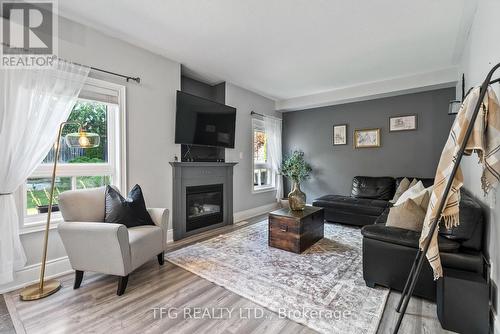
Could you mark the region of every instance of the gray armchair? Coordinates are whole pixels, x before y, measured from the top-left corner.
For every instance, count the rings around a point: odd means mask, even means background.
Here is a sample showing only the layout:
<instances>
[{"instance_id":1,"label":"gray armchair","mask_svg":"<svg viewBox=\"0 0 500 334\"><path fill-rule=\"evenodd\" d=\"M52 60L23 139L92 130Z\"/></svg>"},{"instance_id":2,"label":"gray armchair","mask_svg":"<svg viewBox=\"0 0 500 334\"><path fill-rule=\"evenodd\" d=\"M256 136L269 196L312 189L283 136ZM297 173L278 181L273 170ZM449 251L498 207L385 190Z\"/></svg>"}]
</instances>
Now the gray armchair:
<instances>
[{"instance_id":1,"label":"gray armchair","mask_svg":"<svg viewBox=\"0 0 500 334\"><path fill-rule=\"evenodd\" d=\"M166 247L168 219L168 210L161 208L147 208L155 226L141 226L129 228L121 224L104 223L105 213L105 187L92 189L69 191L59 194L59 207L65 222L58 225L58 230L69 258L72 267L75 271L74 289L80 288L84 271L96 272L119 276L117 295L122 295L125 291L129 275L134 270L156 256L160 265L164 264L164 251Z\"/></svg>"}]
</instances>

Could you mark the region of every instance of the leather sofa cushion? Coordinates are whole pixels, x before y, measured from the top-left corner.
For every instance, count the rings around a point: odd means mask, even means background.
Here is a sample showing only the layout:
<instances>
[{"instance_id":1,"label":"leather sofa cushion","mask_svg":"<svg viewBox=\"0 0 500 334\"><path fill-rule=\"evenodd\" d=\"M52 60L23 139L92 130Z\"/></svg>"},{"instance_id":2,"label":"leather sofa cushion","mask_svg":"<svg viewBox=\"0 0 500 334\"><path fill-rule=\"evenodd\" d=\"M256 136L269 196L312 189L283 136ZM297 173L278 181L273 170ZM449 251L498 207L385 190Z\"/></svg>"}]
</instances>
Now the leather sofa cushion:
<instances>
[{"instance_id":1,"label":"leather sofa cushion","mask_svg":"<svg viewBox=\"0 0 500 334\"><path fill-rule=\"evenodd\" d=\"M450 229L446 229L443 224L440 228L440 235L451 240L458 241L465 247L478 251L482 251L484 223L483 210L481 206L471 195L468 191L462 188L461 193L459 220L460 224L457 226Z\"/></svg>"},{"instance_id":2,"label":"leather sofa cushion","mask_svg":"<svg viewBox=\"0 0 500 334\"><path fill-rule=\"evenodd\" d=\"M434 184L434 179L432 178L426 178L410 177L406 177L410 182L414 179L417 179L418 181L422 181L423 184L426 189ZM405 177L398 177L396 178L395 179L395 184L396 190L400 183Z\"/></svg>"},{"instance_id":3,"label":"leather sofa cushion","mask_svg":"<svg viewBox=\"0 0 500 334\"><path fill-rule=\"evenodd\" d=\"M390 212L390 208L386 208L382 213L380 216L378 216L374 223L375 224L385 224L387 220L389 212Z\"/></svg>"},{"instance_id":4,"label":"leather sofa cushion","mask_svg":"<svg viewBox=\"0 0 500 334\"><path fill-rule=\"evenodd\" d=\"M483 275L484 269L484 262L482 254L479 252L467 252L461 251L456 253L452 253L440 252L441 261L443 266L447 268L451 268L460 270L464 270L478 273Z\"/></svg>"},{"instance_id":5,"label":"leather sofa cushion","mask_svg":"<svg viewBox=\"0 0 500 334\"><path fill-rule=\"evenodd\" d=\"M356 176L353 180L351 195L352 197L359 198L376 199L388 201L392 199L394 195L395 191L395 182L394 178L390 177L378 177Z\"/></svg>"},{"instance_id":6,"label":"leather sofa cushion","mask_svg":"<svg viewBox=\"0 0 500 334\"><path fill-rule=\"evenodd\" d=\"M364 237L386 242L414 248L417 249L421 233L395 227L390 227L380 224L363 226L361 232ZM440 236L438 240L440 252L457 252L460 247L460 243Z\"/></svg>"},{"instance_id":7,"label":"leather sofa cushion","mask_svg":"<svg viewBox=\"0 0 500 334\"><path fill-rule=\"evenodd\" d=\"M339 195L326 195L316 199L312 204L317 207L331 208L343 212L348 211L353 213L374 216L379 216L390 204L386 201L374 199L356 198L343 196Z\"/></svg>"}]
</instances>

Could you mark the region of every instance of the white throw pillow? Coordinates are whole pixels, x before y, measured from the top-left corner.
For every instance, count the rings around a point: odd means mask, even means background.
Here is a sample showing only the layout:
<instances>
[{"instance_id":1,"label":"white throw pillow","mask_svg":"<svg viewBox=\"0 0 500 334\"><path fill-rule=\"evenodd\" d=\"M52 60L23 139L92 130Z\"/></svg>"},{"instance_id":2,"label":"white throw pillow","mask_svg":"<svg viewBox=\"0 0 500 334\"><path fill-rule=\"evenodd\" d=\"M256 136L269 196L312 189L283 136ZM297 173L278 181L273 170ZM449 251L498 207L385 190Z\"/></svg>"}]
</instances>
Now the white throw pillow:
<instances>
[{"instance_id":1,"label":"white throw pillow","mask_svg":"<svg viewBox=\"0 0 500 334\"><path fill-rule=\"evenodd\" d=\"M398 199L395 204L395 206L397 206L405 202L406 200L414 198L419 196L420 193L425 190L425 186L424 188L422 181L418 181L414 186L410 188L401 195Z\"/></svg>"}]
</instances>

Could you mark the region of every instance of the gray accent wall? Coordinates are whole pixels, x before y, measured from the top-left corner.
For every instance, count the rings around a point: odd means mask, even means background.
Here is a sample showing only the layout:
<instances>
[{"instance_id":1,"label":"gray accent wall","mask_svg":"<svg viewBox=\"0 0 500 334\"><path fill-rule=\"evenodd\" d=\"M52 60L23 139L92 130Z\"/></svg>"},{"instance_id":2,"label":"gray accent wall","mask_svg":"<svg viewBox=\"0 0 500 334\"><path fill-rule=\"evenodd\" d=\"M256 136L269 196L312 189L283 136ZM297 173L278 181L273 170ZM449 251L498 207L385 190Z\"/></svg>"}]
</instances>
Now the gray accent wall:
<instances>
[{"instance_id":1,"label":"gray accent wall","mask_svg":"<svg viewBox=\"0 0 500 334\"><path fill-rule=\"evenodd\" d=\"M326 194L350 194L352 179L355 175L374 176L404 176L433 177L435 172L440 155L455 116L447 115L449 101L455 99L455 87L437 90L319 108L283 113L283 150L284 154L296 149L302 150L313 168L313 175L311 179L303 183L302 189L307 195L307 202L311 203L313 199ZM381 147L373 148L353 149L353 130L364 128L381 128ZM415 131L389 132L389 116L417 114L419 128ZM346 145L332 146L333 126L337 124L347 124L348 139ZM284 193L290 190L288 183Z\"/></svg>"}]
</instances>

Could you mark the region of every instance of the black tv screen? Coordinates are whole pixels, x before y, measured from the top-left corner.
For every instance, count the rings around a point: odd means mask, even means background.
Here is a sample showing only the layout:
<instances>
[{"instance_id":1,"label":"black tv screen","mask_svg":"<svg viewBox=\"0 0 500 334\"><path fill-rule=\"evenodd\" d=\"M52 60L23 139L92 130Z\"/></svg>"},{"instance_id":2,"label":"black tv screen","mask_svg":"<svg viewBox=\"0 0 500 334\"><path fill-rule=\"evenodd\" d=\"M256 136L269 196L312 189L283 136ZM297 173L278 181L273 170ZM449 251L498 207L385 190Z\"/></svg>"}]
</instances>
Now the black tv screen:
<instances>
[{"instance_id":1,"label":"black tv screen","mask_svg":"<svg viewBox=\"0 0 500 334\"><path fill-rule=\"evenodd\" d=\"M235 134L236 108L232 107L199 97L183 92L177 90L176 124L175 133L175 143L180 144L185 144L234 148Z\"/></svg>"}]
</instances>

